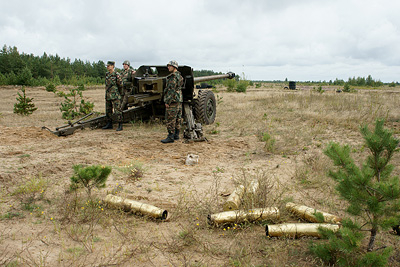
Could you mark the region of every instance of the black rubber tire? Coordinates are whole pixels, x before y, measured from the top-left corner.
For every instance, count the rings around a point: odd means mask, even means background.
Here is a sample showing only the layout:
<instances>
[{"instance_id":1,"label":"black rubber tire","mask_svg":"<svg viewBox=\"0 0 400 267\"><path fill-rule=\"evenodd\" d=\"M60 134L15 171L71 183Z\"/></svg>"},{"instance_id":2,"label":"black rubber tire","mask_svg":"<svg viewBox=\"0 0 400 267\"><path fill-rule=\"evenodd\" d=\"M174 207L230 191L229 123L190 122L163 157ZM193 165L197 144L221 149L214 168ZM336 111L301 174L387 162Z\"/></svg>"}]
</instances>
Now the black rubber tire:
<instances>
[{"instance_id":1,"label":"black rubber tire","mask_svg":"<svg viewBox=\"0 0 400 267\"><path fill-rule=\"evenodd\" d=\"M214 123L216 115L216 101L215 96L213 92L208 90L199 90L198 94L198 98L194 101L193 111L196 122L197 121L206 125L208 125Z\"/></svg>"}]
</instances>

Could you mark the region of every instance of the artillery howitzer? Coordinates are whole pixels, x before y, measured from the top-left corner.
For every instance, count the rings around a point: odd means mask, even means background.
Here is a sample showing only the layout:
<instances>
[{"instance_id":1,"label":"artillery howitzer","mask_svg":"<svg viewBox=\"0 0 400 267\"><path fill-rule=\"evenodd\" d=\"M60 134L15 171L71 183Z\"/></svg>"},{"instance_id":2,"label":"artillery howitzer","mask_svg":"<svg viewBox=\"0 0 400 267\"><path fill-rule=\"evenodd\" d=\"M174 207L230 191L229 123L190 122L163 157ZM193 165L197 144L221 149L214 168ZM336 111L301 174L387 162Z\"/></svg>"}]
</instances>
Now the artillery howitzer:
<instances>
[{"instance_id":1,"label":"artillery howitzer","mask_svg":"<svg viewBox=\"0 0 400 267\"><path fill-rule=\"evenodd\" d=\"M156 118L164 118L165 114L165 105L163 101L163 93L166 83L166 77L170 74L168 70L167 66L156 66L144 65L139 67L131 81L129 81L133 87L133 89L128 98L128 102L126 108L123 112L123 123L138 120L145 120L151 117ZM231 79L235 77L234 73L230 72L226 74L198 77L194 77L192 68L188 66L182 66L178 68L181 73L184 80L184 84L182 89L183 99L184 138L188 140L199 141L205 140L202 129L202 123L208 125L214 122L216 114L216 100L212 91L208 90L195 89L196 83L225 78ZM73 134L76 129L81 129L88 128L95 129L103 126L108 122L105 115L87 119L94 114L92 113L74 122L70 122L66 125L59 127L54 131L49 131L58 136L65 136ZM112 118L114 122L117 118ZM49 130L46 126L44 128Z\"/></svg>"}]
</instances>

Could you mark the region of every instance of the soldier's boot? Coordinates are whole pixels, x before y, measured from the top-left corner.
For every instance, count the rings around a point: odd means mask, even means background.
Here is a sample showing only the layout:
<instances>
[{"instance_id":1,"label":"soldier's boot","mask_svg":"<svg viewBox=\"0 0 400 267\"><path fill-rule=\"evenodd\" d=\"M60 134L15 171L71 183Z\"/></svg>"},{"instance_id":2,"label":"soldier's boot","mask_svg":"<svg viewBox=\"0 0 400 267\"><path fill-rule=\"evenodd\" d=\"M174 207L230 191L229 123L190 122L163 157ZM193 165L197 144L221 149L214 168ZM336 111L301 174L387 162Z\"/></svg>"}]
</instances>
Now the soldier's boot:
<instances>
[{"instance_id":1,"label":"soldier's boot","mask_svg":"<svg viewBox=\"0 0 400 267\"><path fill-rule=\"evenodd\" d=\"M174 138L174 140L179 140L179 136L180 130L179 129L175 129Z\"/></svg>"},{"instance_id":2,"label":"soldier's boot","mask_svg":"<svg viewBox=\"0 0 400 267\"><path fill-rule=\"evenodd\" d=\"M118 127L116 130L117 131L122 131L123 129L123 123L121 122L119 122Z\"/></svg>"},{"instance_id":3,"label":"soldier's boot","mask_svg":"<svg viewBox=\"0 0 400 267\"><path fill-rule=\"evenodd\" d=\"M173 143L174 141L174 133L172 132L168 132L168 135L166 139L161 140L162 143Z\"/></svg>"},{"instance_id":4,"label":"soldier's boot","mask_svg":"<svg viewBox=\"0 0 400 267\"><path fill-rule=\"evenodd\" d=\"M106 125L103 127L101 128L104 129L113 129L113 124L111 120L109 121L108 121Z\"/></svg>"}]
</instances>

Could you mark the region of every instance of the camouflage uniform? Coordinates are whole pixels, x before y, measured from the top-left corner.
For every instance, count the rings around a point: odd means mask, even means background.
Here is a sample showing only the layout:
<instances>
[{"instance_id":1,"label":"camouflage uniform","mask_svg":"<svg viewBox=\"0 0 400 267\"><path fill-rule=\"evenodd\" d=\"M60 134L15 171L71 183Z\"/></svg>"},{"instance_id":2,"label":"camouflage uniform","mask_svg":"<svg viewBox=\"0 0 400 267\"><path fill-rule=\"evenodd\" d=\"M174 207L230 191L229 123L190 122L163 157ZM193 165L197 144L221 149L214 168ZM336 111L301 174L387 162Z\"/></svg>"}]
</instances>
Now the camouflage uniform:
<instances>
[{"instance_id":1,"label":"camouflage uniform","mask_svg":"<svg viewBox=\"0 0 400 267\"><path fill-rule=\"evenodd\" d=\"M177 71L167 76L166 82L166 86L164 90L164 102L170 106L166 108L166 121L167 129L169 133L174 133L175 129L179 131L181 126L182 120L182 106L183 98L181 89L183 85L183 79L181 73Z\"/></svg>"},{"instance_id":2,"label":"camouflage uniform","mask_svg":"<svg viewBox=\"0 0 400 267\"><path fill-rule=\"evenodd\" d=\"M127 70L123 69L120 75L122 80L123 88L121 95L122 99L121 104L121 109L124 110L125 110L129 95L131 95L132 89L132 84L135 74L135 70L134 72L133 68L129 67Z\"/></svg>"},{"instance_id":3,"label":"camouflage uniform","mask_svg":"<svg viewBox=\"0 0 400 267\"><path fill-rule=\"evenodd\" d=\"M118 123L123 121L121 105L121 95L120 91L122 88L122 81L121 77L118 73L114 71L113 73L107 72L105 76L105 82L106 92L105 96L106 102L106 116L108 121L111 121L111 117L113 112L117 115L117 119Z\"/></svg>"}]
</instances>

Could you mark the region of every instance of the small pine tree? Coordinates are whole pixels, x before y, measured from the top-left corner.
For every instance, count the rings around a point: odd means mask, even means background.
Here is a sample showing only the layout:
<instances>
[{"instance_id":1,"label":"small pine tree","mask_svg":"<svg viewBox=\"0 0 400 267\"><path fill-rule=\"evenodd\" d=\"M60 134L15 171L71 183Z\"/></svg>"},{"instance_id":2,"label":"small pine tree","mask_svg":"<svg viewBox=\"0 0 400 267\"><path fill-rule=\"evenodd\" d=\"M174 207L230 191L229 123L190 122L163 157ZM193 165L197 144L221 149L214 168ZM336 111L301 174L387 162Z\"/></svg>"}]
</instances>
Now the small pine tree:
<instances>
[{"instance_id":1,"label":"small pine tree","mask_svg":"<svg viewBox=\"0 0 400 267\"><path fill-rule=\"evenodd\" d=\"M70 92L66 94L61 91L57 92L57 96L64 97L65 101L61 103L60 111L62 112L62 117L65 119L73 119L81 115L86 115L93 111L94 106L93 102L85 101L82 93L85 89L83 85L81 85L76 88L70 89Z\"/></svg>"},{"instance_id":2,"label":"small pine tree","mask_svg":"<svg viewBox=\"0 0 400 267\"><path fill-rule=\"evenodd\" d=\"M21 88L22 96L20 92L18 92L18 96L16 99L18 102L14 104L14 113L22 115L26 115L26 116L31 114L37 109L34 104L33 102L33 98L31 98L27 97L25 91L25 87L23 87Z\"/></svg>"},{"instance_id":3,"label":"small pine tree","mask_svg":"<svg viewBox=\"0 0 400 267\"><path fill-rule=\"evenodd\" d=\"M397 225L400 219L400 186L399 177L390 175L394 168L389 162L396 151L400 141L392 136L392 132L384 128L384 120L377 119L374 132L371 132L366 125L360 128L363 137L366 145L369 151L369 155L361 168L356 165L350 155L350 148L348 145L342 146L336 143L330 143L324 153L333 160L335 166L340 167L335 171L329 171L329 176L339 183L336 188L342 198L348 202L347 212L362 221L362 225L361 230L365 230L370 232L370 236L367 251L372 251L374 246L375 239L379 229L387 229L394 225Z\"/></svg>"},{"instance_id":4,"label":"small pine tree","mask_svg":"<svg viewBox=\"0 0 400 267\"><path fill-rule=\"evenodd\" d=\"M81 187L84 187L88 195L91 199L91 192L94 187L99 188L104 188L108 177L111 172L111 167L105 166L94 165L92 166L84 167L81 165L73 165L74 172L74 176L70 177L71 183L70 187L72 191L76 190Z\"/></svg>"}]
</instances>

